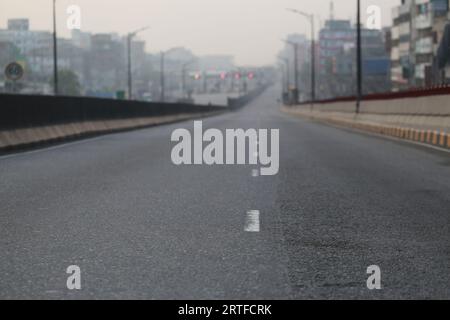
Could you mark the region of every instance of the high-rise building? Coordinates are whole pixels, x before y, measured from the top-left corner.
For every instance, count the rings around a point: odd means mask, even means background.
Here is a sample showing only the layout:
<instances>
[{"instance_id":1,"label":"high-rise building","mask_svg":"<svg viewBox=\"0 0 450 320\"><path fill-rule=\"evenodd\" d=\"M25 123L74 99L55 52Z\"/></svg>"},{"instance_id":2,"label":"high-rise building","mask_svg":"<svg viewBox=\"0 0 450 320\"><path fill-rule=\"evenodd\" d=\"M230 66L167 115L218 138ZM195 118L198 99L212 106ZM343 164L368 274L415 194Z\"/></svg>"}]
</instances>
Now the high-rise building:
<instances>
[{"instance_id":1,"label":"high-rise building","mask_svg":"<svg viewBox=\"0 0 450 320\"><path fill-rule=\"evenodd\" d=\"M320 75L326 75L329 71L329 67L332 60L338 54L345 48L355 44L356 36L355 30L353 29L349 20L327 20L324 28L321 29L319 33L319 60L318 67Z\"/></svg>"},{"instance_id":2,"label":"high-rise building","mask_svg":"<svg viewBox=\"0 0 450 320\"><path fill-rule=\"evenodd\" d=\"M324 27L319 31L318 98L325 99L343 96L348 96L355 95L356 91L356 75L357 71L356 56L356 38L357 34L356 29L349 20L327 20ZM390 90L390 61L386 47L387 45L385 39L386 30L370 29L362 27L361 33L362 49L363 94L367 94Z\"/></svg>"},{"instance_id":3,"label":"high-rise building","mask_svg":"<svg viewBox=\"0 0 450 320\"><path fill-rule=\"evenodd\" d=\"M126 87L126 68L125 64L126 60L125 55L125 46L124 42L120 41L120 37L114 34L93 34L91 42L91 47L87 54L88 64L88 68L86 76L86 86L90 89L88 94L99 96L110 97L114 97L115 91L122 90Z\"/></svg>"},{"instance_id":4,"label":"high-rise building","mask_svg":"<svg viewBox=\"0 0 450 320\"><path fill-rule=\"evenodd\" d=\"M45 31L33 31L29 29L29 19L10 19L7 23L8 28L6 29L0 30L0 42L7 42L11 43L18 49L14 55L13 60L18 61L24 64L26 71L26 78L29 80L34 79L35 81L44 82L51 76L53 68L52 50L53 46L52 33Z\"/></svg>"},{"instance_id":5,"label":"high-rise building","mask_svg":"<svg viewBox=\"0 0 450 320\"><path fill-rule=\"evenodd\" d=\"M391 52L392 66L392 81L394 90L400 90L412 87L429 86L441 82L437 68L435 59L439 43L442 38L445 27L448 22L449 3L448 0L402 0L401 4L393 9L392 46Z\"/></svg>"}]
</instances>

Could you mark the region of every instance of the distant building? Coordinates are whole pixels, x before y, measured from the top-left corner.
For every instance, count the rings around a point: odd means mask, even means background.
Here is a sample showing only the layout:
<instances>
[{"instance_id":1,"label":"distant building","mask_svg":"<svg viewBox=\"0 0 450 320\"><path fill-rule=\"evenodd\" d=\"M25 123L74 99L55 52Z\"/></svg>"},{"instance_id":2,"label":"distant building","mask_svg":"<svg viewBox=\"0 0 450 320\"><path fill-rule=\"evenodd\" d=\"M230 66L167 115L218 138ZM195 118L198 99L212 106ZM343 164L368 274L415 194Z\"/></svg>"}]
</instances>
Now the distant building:
<instances>
[{"instance_id":1,"label":"distant building","mask_svg":"<svg viewBox=\"0 0 450 320\"><path fill-rule=\"evenodd\" d=\"M442 82L450 75L447 69L447 76L440 76L439 72L436 68L436 64L435 59L439 42L442 38L445 26L448 22L449 4L448 0L402 0L401 5L394 8L392 15L393 19L391 59L392 59L392 81L394 90L402 90L410 87L427 86Z\"/></svg>"},{"instance_id":2,"label":"distant building","mask_svg":"<svg viewBox=\"0 0 450 320\"><path fill-rule=\"evenodd\" d=\"M85 77L85 84L89 89L89 95L106 96L114 97L116 91L126 89L126 67L125 46L124 42L120 41L120 37L114 34L93 34L91 40L91 48L87 53L86 57L88 66Z\"/></svg>"},{"instance_id":3,"label":"distant building","mask_svg":"<svg viewBox=\"0 0 450 320\"><path fill-rule=\"evenodd\" d=\"M319 38L318 93L318 97L324 99L332 98L342 96L350 96L355 95L356 89L356 75L357 71L356 56L356 27L351 25L351 22L347 20L327 20L324 28L319 31ZM391 91L390 70L390 61L389 52L386 48L391 45L386 43L386 30L369 29L362 27L361 33L362 49L363 94Z\"/></svg>"},{"instance_id":4,"label":"distant building","mask_svg":"<svg viewBox=\"0 0 450 320\"><path fill-rule=\"evenodd\" d=\"M234 61L234 57L230 55L207 55L199 58L199 66L202 71L210 71L214 70L219 71L224 71L233 70L235 67Z\"/></svg>"},{"instance_id":5,"label":"distant building","mask_svg":"<svg viewBox=\"0 0 450 320\"><path fill-rule=\"evenodd\" d=\"M331 60L345 48L355 44L356 36L355 29L353 29L349 20L327 20L325 23L325 27L320 30L319 35L319 59L318 70L320 75L324 75L328 74Z\"/></svg>"},{"instance_id":6,"label":"distant building","mask_svg":"<svg viewBox=\"0 0 450 320\"><path fill-rule=\"evenodd\" d=\"M311 68L310 66L311 60L311 40L302 34L291 34L287 36L286 40L292 43L296 43L298 48L298 54L297 58L299 73L299 100L302 101L308 99L310 94L311 82L310 72ZM292 70L289 74L289 82L292 86L295 82L295 53L292 45L286 44L280 54L281 57L288 59L290 66L288 67Z\"/></svg>"},{"instance_id":7,"label":"distant building","mask_svg":"<svg viewBox=\"0 0 450 320\"><path fill-rule=\"evenodd\" d=\"M3 92L5 89L6 81L5 77L4 72L5 67L11 62L15 60L19 53L19 49L11 42L1 42L0 40L0 92Z\"/></svg>"},{"instance_id":8,"label":"distant building","mask_svg":"<svg viewBox=\"0 0 450 320\"><path fill-rule=\"evenodd\" d=\"M7 64L13 62L18 55L19 54L19 50L12 42L0 41L0 69L1 67L0 73L0 77L4 77L3 71Z\"/></svg>"},{"instance_id":9,"label":"distant building","mask_svg":"<svg viewBox=\"0 0 450 320\"><path fill-rule=\"evenodd\" d=\"M27 19L9 19L7 23L8 29L8 30L15 31L29 31L29 20Z\"/></svg>"},{"instance_id":10,"label":"distant building","mask_svg":"<svg viewBox=\"0 0 450 320\"><path fill-rule=\"evenodd\" d=\"M195 55L188 49L183 47L176 47L171 49L170 49L168 53L167 59L173 61L177 61L180 63L185 63L193 61L197 59Z\"/></svg>"},{"instance_id":11,"label":"distant building","mask_svg":"<svg viewBox=\"0 0 450 320\"><path fill-rule=\"evenodd\" d=\"M58 38L58 71L69 70L76 74L80 83L83 95L114 98L117 94L126 91L128 78L127 65L127 38L116 33L94 34L77 30L73 30L70 38ZM30 24L28 19L10 19L7 23L7 29L0 30L0 68L13 61L17 61L25 65L25 75L21 82L21 92L46 94L52 92L52 82L54 70L53 39L52 32L30 30ZM185 91L191 91L198 87L200 91L206 88L202 68L209 70L223 70L230 71L234 69L233 57L224 55L216 55L199 58L186 48L179 47L169 50L165 56L165 89L167 101L171 98L184 97ZM135 99L155 100L159 99L161 90L161 70L160 66L161 56L148 54L145 50L146 42L136 39L131 42L131 52L133 83L133 95ZM0 89L5 87L3 72L0 72ZM190 73L195 71L195 76L190 80ZM183 89L183 72L186 76ZM185 67L187 63L195 60L195 62Z\"/></svg>"},{"instance_id":12,"label":"distant building","mask_svg":"<svg viewBox=\"0 0 450 320\"><path fill-rule=\"evenodd\" d=\"M0 30L0 41L4 41L11 42L20 49L20 51L24 56L36 49L48 47L52 44L52 35L50 32L42 31L29 31L29 23L27 19L14 19L12 20L8 20L8 29L4 30Z\"/></svg>"},{"instance_id":13,"label":"distant building","mask_svg":"<svg viewBox=\"0 0 450 320\"><path fill-rule=\"evenodd\" d=\"M7 21L8 28L0 31L0 42L8 42L13 44L18 49L12 59L24 63L26 71L26 79L32 81L36 81L39 83L47 82L49 76L51 76L53 68L53 61L52 54L53 46L52 33L45 31L31 31L29 28L30 24L28 19L11 19Z\"/></svg>"},{"instance_id":14,"label":"distant building","mask_svg":"<svg viewBox=\"0 0 450 320\"><path fill-rule=\"evenodd\" d=\"M92 37L91 33L85 32L83 32L77 29L73 29L71 34L71 38L73 45L79 48L86 50L90 50L91 47Z\"/></svg>"}]
</instances>

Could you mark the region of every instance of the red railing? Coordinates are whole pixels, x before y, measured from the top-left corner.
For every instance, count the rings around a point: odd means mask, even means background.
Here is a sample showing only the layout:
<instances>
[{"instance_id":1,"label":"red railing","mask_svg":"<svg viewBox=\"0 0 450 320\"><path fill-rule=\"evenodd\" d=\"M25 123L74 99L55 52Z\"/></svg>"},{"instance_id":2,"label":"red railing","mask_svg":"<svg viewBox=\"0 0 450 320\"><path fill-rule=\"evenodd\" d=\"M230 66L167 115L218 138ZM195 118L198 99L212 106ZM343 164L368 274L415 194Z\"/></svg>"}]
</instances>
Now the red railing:
<instances>
[{"instance_id":1,"label":"red railing","mask_svg":"<svg viewBox=\"0 0 450 320\"><path fill-rule=\"evenodd\" d=\"M408 98L414 98L431 96L446 95L450 95L450 85L443 85L439 86L424 88L412 88L407 90L396 92L379 93L364 95L362 100L366 101L383 100L388 100ZM351 102L356 100L356 96L347 96L345 97L339 97L331 99L318 100L314 103L318 104L323 104L339 102ZM304 104L310 104L311 101L301 103Z\"/></svg>"}]
</instances>

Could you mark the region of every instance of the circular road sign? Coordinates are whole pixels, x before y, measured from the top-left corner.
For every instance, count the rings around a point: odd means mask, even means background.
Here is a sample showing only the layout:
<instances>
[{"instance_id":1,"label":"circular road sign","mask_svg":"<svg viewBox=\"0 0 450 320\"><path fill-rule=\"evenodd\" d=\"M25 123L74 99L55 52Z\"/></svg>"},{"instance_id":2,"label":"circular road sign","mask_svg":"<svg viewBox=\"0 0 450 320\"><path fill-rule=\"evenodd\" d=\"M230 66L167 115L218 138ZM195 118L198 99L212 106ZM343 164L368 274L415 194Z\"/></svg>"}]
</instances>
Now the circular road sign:
<instances>
[{"instance_id":1,"label":"circular road sign","mask_svg":"<svg viewBox=\"0 0 450 320\"><path fill-rule=\"evenodd\" d=\"M7 79L14 81L16 81L22 78L24 74L24 71L23 66L16 62L11 62L13 63L8 64L5 69L5 75Z\"/></svg>"}]
</instances>

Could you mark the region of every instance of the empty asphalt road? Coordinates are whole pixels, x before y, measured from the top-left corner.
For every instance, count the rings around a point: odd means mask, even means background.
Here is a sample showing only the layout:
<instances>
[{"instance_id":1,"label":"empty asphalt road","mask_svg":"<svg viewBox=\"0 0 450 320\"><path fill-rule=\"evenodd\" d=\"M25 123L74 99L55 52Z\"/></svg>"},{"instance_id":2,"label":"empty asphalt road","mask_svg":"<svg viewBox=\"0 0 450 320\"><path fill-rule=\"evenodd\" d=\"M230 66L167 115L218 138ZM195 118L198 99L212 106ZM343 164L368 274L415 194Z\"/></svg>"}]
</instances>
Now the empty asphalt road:
<instances>
[{"instance_id":1,"label":"empty asphalt road","mask_svg":"<svg viewBox=\"0 0 450 320\"><path fill-rule=\"evenodd\" d=\"M249 128L280 129L280 172L277 176L253 177L253 166L174 166L171 161L171 133L178 128L193 129L192 121L106 136L47 149L0 158L0 298L85 299L213 299L450 298L450 155L445 153L314 123L281 113L276 101L277 89L270 89L241 111L204 119L204 127L218 129ZM366 286L367 266L379 265L382 275L382 290L369 291ZM81 268L81 290L68 291L66 268L74 264ZM250 210L255 220L259 217L259 232L244 231Z\"/></svg>"}]
</instances>

